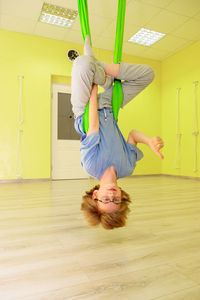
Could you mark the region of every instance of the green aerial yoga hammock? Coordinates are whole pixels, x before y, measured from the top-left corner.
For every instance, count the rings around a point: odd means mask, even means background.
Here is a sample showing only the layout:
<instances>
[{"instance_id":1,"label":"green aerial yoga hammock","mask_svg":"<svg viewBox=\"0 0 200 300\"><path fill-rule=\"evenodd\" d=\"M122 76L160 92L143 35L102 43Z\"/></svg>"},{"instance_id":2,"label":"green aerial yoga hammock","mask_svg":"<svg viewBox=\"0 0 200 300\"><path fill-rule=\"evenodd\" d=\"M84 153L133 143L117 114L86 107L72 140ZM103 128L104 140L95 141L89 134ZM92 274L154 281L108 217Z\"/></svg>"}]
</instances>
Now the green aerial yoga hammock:
<instances>
[{"instance_id":1,"label":"green aerial yoga hammock","mask_svg":"<svg viewBox=\"0 0 200 300\"><path fill-rule=\"evenodd\" d=\"M122 53L123 34L124 30L125 13L126 5L126 0L118 0L118 11L117 20L116 33L115 42L114 61L115 65L121 61ZM89 23L88 11L87 0L78 0L78 6L80 22L83 39L85 41L86 34L87 35L89 35L91 44L92 45L90 30ZM121 82L120 80L114 80L113 95L112 100L113 114L116 121L118 120L118 116L119 110L123 101L123 94ZM87 133L89 126L89 102L87 103L83 117L83 130L86 134Z\"/></svg>"}]
</instances>

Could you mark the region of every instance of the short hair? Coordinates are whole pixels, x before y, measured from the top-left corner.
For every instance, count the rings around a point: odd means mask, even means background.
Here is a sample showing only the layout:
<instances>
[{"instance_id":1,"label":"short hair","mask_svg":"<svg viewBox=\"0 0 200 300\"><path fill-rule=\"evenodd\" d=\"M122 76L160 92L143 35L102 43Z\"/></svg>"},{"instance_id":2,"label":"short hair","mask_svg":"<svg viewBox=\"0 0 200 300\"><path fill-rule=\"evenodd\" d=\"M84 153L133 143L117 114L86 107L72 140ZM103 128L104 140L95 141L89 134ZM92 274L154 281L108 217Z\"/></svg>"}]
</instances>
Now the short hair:
<instances>
[{"instance_id":1,"label":"short hair","mask_svg":"<svg viewBox=\"0 0 200 300\"><path fill-rule=\"evenodd\" d=\"M93 198L93 194L94 190L98 190L101 186L97 185L89 191L86 191L85 195L82 198L83 201L81 205L81 209L83 212L89 225L91 226L95 226L101 223L102 226L106 229L112 229L125 226L127 217L127 215L130 211L129 207L128 206L130 202L131 202L130 197L127 193L120 188L121 192L121 202L120 207L117 211L109 213L102 212L98 210L98 207L96 202Z\"/></svg>"}]
</instances>

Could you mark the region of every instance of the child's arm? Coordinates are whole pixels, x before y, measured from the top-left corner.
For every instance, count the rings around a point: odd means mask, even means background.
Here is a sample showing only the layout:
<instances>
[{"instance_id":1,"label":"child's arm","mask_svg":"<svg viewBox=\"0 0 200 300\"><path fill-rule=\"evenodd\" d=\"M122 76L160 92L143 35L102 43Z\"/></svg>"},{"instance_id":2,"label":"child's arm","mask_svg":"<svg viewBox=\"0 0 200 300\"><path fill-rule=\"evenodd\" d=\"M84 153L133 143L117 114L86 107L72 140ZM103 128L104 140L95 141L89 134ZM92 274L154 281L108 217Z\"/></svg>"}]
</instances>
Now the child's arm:
<instances>
[{"instance_id":1,"label":"child's arm","mask_svg":"<svg viewBox=\"0 0 200 300\"><path fill-rule=\"evenodd\" d=\"M89 128L87 134L87 136L91 134L91 133L98 132L99 130L99 120L97 106L97 100L98 86L95 84L93 84L89 101Z\"/></svg>"},{"instance_id":2,"label":"child's arm","mask_svg":"<svg viewBox=\"0 0 200 300\"><path fill-rule=\"evenodd\" d=\"M164 159L164 156L159 152L162 147L163 149L164 144L162 139L161 138L157 136L152 138L150 138L143 133L137 130L133 130L129 133L128 142L134 144L136 147L137 143L143 143L150 147L151 150L155 153L162 159Z\"/></svg>"}]
</instances>

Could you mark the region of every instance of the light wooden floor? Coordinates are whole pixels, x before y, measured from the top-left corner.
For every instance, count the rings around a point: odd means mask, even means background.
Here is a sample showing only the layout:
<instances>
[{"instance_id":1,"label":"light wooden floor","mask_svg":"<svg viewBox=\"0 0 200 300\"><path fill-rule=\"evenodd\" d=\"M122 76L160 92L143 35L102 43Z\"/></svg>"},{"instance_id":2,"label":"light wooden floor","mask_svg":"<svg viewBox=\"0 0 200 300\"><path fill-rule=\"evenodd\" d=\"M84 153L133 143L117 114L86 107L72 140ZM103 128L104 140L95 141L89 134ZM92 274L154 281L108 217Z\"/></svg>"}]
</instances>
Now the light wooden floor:
<instances>
[{"instance_id":1,"label":"light wooden floor","mask_svg":"<svg viewBox=\"0 0 200 300\"><path fill-rule=\"evenodd\" d=\"M73 300L77 299L86 300L102 299L107 300L148 300L152 299L169 300L200 300L200 181L154 176L150 177L134 177L120 180L121 186L131 194L133 199L132 210L127 223L127 227L110 231L99 228L90 228L86 223L80 210L81 193L92 186L95 181L83 180L5 184L0 185L0 300L7 300Z\"/></svg>"}]
</instances>

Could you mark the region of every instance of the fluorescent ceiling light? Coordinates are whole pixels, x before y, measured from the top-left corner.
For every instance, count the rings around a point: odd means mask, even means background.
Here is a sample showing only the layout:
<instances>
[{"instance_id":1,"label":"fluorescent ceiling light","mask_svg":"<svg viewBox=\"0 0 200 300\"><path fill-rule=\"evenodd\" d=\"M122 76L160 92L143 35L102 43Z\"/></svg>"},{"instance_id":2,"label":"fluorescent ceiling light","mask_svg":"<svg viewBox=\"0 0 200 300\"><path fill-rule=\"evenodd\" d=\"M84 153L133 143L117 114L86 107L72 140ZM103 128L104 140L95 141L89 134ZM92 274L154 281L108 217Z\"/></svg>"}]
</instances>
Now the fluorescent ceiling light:
<instances>
[{"instance_id":1,"label":"fluorescent ceiling light","mask_svg":"<svg viewBox=\"0 0 200 300\"><path fill-rule=\"evenodd\" d=\"M131 42L146 46L150 46L162 38L165 34L154 31L148 29L142 28L136 34L131 37L128 41Z\"/></svg>"},{"instance_id":2,"label":"fluorescent ceiling light","mask_svg":"<svg viewBox=\"0 0 200 300\"><path fill-rule=\"evenodd\" d=\"M71 27L71 26L75 19L78 13L78 12L74 10L61 7L47 3L45 3L44 2L39 20L41 22L42 22L59 26L67 28Z\"/></svg>"}]
</instances>

